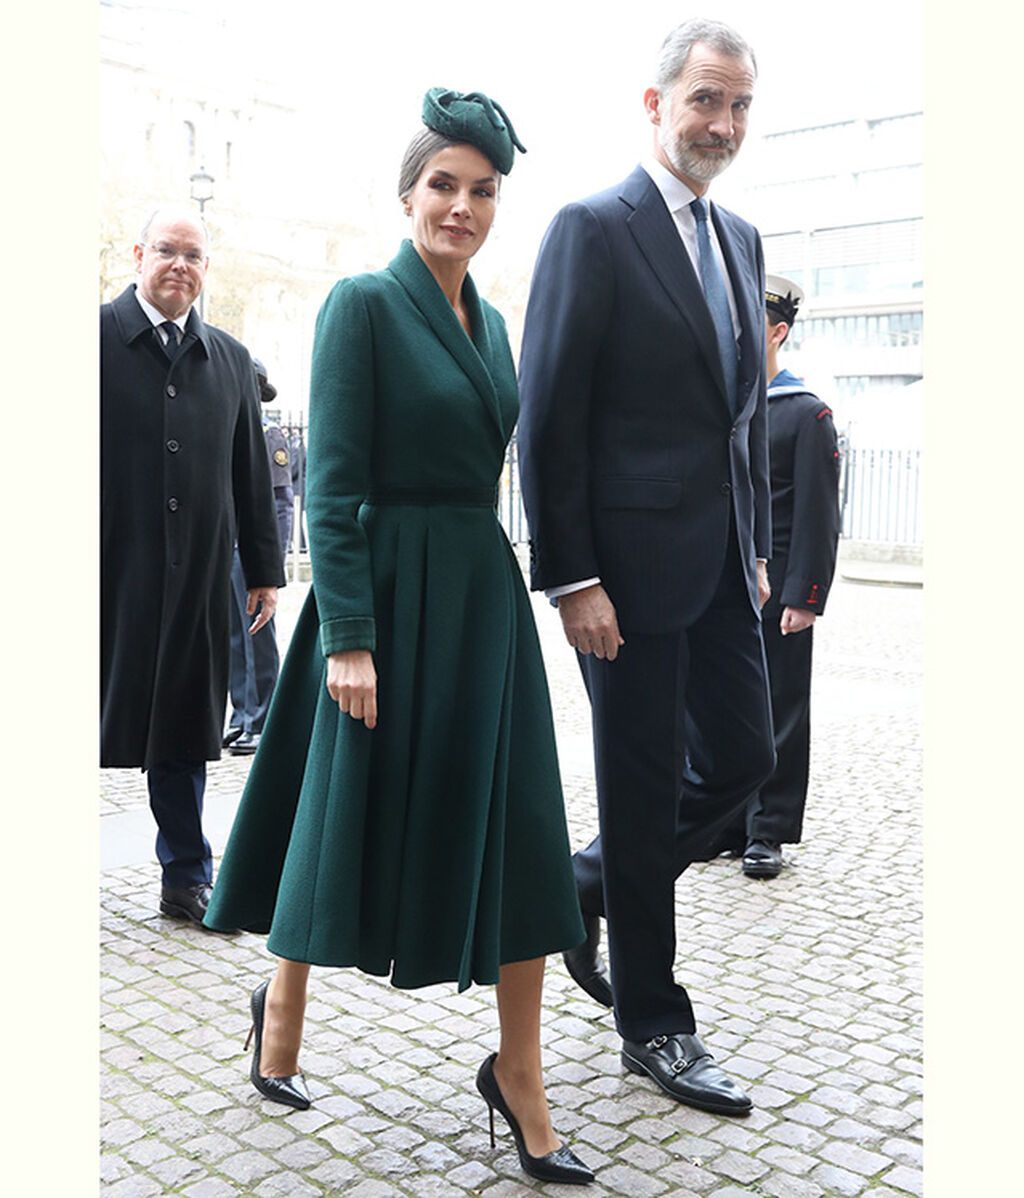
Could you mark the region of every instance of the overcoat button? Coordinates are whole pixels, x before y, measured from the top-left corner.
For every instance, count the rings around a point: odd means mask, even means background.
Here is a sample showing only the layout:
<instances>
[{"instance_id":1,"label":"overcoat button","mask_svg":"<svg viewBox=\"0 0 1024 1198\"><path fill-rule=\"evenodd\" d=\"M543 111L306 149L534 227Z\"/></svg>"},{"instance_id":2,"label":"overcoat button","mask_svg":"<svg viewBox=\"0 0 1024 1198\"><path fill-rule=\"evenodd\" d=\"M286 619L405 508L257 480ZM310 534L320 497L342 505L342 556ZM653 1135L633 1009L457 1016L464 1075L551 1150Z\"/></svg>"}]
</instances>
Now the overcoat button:
<instances>
[{"instance_id":1,"label":"overcoat button","mask_svg":"<svg viewBox=\"0 0 1024 1198\"><path fill-rule=\"evenodd\" d=\"M726 483L721 484L720 490L723 495L727 496L731 493L732 489L730 484L726 482Z\"/></svg>"},{"instance_id":2,"label":"overcoat button","mask_svg":"<svg viewBox=\"0 0 1024 1198\"><path fill-rule=\"evenodd\" d=\"M176 453L180 449L180 445L178 441L174 439L172 439L167 442L167 449L172 453Z\"/></svg>"},{"instance_id":3,"label":"overcoat button","mask_svg":"<svg viewBox=\"0 0 1024 1198\"><path fill-rule=\"evenodd\" d=\"M176 387L172 383L166 387L166 394L170 397L175 397L177 393Z\"/></svg>"},{"instance_id":4,"label":"overcoat button","mask_svg":"<svg viewBox=\"0 0 1024 1198\"><path fill-rule=\"evenodd\" d=\"M167 505L168 509L173 512L178 510L179 504L178 500L173 497L168 500Z\"/></svg>"}]
</instances>

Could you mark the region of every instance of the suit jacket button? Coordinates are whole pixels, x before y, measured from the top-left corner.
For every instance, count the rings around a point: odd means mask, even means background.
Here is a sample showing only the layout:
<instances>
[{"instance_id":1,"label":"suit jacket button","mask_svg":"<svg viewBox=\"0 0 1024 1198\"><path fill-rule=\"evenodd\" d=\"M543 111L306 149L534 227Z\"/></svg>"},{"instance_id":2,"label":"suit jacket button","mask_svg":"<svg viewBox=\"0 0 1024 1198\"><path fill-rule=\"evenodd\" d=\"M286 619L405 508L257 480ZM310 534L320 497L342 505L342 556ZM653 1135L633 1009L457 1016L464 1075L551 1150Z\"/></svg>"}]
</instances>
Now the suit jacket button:
<instances>
[{"instance_id":1,"label":"suit jacket button","mask_svg":"<svg viewBox=\"0 0 1024 1198\"><path fill-rule=\"evenodd\" d=\"M728 482L724 482L726 483L721 484L720 490L722 495L726 496L730 495L732 490L731 486Z\"/></svg>"},{"instance_id":2,"label":"suit jacket button","mask_svg":"<svg viewBox=\"0 0 1024 1198\"><path fill-rule=\"evenodd\" d=\"M180 443L174 439L170 439L166 445L167 449L172 453L176 453L180 448Z\"/></svg>"},{"instance_id":3,"label":"suit jacket button","mask_svg":"<svg viewBox=\"0 0 1024 1198\"><path fill-rule=\"evenodd\" d=\"M167 508L172 512L178 511L179 503L176 498L172 497L167 502Z\"/></svg>"},{"instance_id":4,"label":"suit jacket button","mask_svg":"<svg viewBox=\"0 0 1024 1198\"><path fill-rule=\"evenodd\" d=\"M166 394L172 398L176 396L177 392L176 388L173 384L169 384L166 389Z\"/></svg>"}]
</instances>

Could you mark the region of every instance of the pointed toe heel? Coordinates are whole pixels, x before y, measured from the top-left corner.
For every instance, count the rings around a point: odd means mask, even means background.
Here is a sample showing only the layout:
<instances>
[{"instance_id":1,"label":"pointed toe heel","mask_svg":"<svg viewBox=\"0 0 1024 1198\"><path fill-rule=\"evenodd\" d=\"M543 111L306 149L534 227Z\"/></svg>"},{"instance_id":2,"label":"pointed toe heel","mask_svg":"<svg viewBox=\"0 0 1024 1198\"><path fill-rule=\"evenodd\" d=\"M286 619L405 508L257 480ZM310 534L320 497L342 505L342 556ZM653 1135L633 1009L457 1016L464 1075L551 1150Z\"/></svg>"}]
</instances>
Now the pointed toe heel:
<instances>
[{"instance_id":1,"label":"pointed toe heel","mask_svg":"<svg viewBox=\"0 0 1024 1198\"><path fill-rule=\"evenodd\" d=\"M481 1065L476 1078L476 1085L488 1107L490 1122L491 1148L496 1146L494 1126L494 1111L498 1110L506 1121L513 1135L521 1167L526 1174L538 1180L568 1184L588 1184L596 1180L593 1173L564 1143L550 1153L537 1157L530 1155L526 1148L524 1137L518 1122L505 1101L495 1076L493 1067L497 1054L492 1052Z\"/></svg>"},{"instance_id":2,"label":"pointed toe heel","mask_svg":"<svg viewBox=\"0 0 1024 1198\"><path fill-rule=\"evenodd\" d=\"M309 1109L312 1104L304 1075L300 1073L285 1077L265 1077L260 1074L261 1048L267 990L270 982L262 982L253 992L250 1000L252 1023L245 1045L245 1050L254 1040L254 1049L250 1073L250 1080L257 1091L269 1100L301 1110Z\"/></svg>"}]
</instances>

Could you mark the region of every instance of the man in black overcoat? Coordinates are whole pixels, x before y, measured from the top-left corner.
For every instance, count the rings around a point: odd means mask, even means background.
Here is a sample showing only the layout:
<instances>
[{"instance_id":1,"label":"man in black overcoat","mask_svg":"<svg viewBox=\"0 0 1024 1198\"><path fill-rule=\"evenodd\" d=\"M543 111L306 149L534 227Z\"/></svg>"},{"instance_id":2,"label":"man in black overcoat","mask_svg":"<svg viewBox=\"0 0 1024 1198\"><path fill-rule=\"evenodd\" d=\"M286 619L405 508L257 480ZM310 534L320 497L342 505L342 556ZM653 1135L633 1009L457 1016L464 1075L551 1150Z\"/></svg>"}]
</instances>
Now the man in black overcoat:
<instances>
[{"instance_id":1,"label":"man in black overcoat","mask_svg":"<svg viewBox=\"0 0 1024 1198\"><path fill-rule=\"evenodd\" d=\"M227 679L231 556L236 527L255 631L272 617L284 575L254 373L249 352L230 335L205 323L193 306L202 289L208 264L207 231L192 213L161 209L149 219L134 250L138 279L100 312L101 400L101 766L144 768L158 832L157 852L162 868L161 912L202 923L212 879L211 849L201 830L206 761L220 757Z\"/></svg>"},{"instance_id":2,"label":"man in black overcoat","mask_svg":"<svg viewBox=\"0 0 1024 1198\"><path fill-rule=\"evenodd\" d=\"M532 585L556 599L567 638L577 649L592 708L600 836L573 858L588 940L565 957L571 976L597 1000L613 1006L626 1068L649 1076L677 1100L727 1115L749 1113L751 1100L713 1060L698 1036L688 992L675 981L674 882L772 771L775 756L759 608L768 595L766 564L771 545L764 364L763 261L759 235L748 223L705 198L710 181L729 164L743 142L756 74L753 52L739 34L716 21L686 21L667 37L644 105L653 128L652 153L623 183L559 211L541 244L530 293L521 358L520 461L531 540ZM601 915L607 920L611 984L598 953Z\"/></svg>"},{"instance_id":3,"label":"man in black overcoat","mask_svg":"<svg viewBox=\"0 0 1024 1198\"><path fill-rule=\"evenodd\" d=\"M745 812L726 833L721 846L742 853L742 872L749 877L774 878L783 867L782 844L800 842L808 787L810 755L810 703L813 624L824 612L835 568L840 519L838 486L839 452L831 410L791 372L778 366L779 352L797 315L804 294L794 282L771 274L766 281L769 446L771 475L773 548L768 570L772 593L763 610L763 630L769 670L777 764L771 776L748 803Z\"/></svg>"}]
</instances>

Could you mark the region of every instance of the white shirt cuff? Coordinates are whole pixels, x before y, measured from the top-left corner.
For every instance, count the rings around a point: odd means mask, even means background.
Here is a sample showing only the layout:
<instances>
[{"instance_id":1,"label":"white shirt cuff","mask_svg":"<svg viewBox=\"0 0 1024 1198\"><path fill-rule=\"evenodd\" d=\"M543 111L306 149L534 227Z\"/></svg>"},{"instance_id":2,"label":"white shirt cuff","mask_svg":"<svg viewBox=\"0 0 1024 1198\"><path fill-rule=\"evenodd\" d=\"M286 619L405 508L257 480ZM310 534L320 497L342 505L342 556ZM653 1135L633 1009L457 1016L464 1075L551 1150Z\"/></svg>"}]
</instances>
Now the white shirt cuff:
<instances>
[{"instance_id":1,"label":"white shirt cuff","mask_svg":"<svg viewBox=\"0 0 1024 1198\"><path fill-rule=\"evenodd\" d=\"M578 591L600 583L600 578L595 577L584 580L545 589L545 595L549 600L554 600L564 595Z\"/></svg>"}]
</instances>

